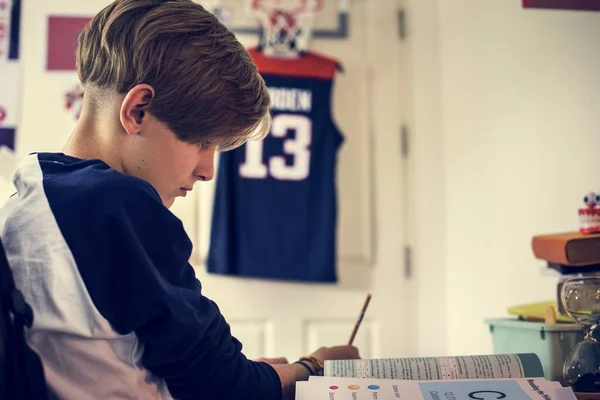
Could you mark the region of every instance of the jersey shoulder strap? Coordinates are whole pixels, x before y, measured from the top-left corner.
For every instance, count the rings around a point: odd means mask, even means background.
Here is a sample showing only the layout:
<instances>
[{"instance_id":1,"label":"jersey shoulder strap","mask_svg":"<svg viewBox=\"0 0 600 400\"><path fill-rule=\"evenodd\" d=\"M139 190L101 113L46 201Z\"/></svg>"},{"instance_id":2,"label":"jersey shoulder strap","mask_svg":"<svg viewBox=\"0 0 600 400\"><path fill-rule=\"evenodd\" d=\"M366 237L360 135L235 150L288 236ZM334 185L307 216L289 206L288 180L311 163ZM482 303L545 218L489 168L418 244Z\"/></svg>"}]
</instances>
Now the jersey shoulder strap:
<instances>
[{"instance_id":1,"label":"jersey shoulder strap","mask_svg":"<svg viewBox=\"0 0 600 400\"><path fill-rule=\"evenodd\" d=\"M251 47L248 51L256 65L260 74L265 75L273 75L302 78L327 79L333 79L337 70L341 68L341 64L332 58L313 52L307 52L303 55L297 58L291 58L291 59L271 57L266 56L260 51Z\"/></svg>"}]
</instances>

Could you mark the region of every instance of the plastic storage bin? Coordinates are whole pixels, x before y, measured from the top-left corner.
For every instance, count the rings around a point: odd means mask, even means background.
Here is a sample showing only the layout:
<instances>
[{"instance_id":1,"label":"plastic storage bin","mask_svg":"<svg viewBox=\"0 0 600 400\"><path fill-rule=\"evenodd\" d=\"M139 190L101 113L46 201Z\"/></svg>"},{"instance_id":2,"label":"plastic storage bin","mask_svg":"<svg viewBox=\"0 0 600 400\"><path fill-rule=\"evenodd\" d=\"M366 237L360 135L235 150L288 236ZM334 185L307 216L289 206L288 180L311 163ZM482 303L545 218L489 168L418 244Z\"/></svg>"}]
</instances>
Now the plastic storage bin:
<instances>
[{"instance_id":1,"label":"plastic storage bin","mask_svg":"<svg viewBox=\"0 0 600 400\"><path fill-rule=\"evenodd\" d=\"M547 324L539 322L530 322L511 318L513 319L489 319L485 321L489 326L492 337L494 353L501 354L528 353L536 353L540 359L546 379L563 383L563 367L564 361L576 344L583 339L584 333L577 324Z\"/></svg>"}]
</instances>

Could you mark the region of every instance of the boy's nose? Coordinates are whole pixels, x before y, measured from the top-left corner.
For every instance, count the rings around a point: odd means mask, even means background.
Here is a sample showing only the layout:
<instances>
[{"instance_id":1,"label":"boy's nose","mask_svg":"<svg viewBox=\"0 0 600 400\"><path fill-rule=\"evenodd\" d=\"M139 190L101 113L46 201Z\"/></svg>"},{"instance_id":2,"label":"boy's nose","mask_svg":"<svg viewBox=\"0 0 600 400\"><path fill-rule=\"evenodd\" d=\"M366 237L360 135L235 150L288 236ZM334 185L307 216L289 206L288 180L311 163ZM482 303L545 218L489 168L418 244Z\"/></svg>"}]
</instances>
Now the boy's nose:
<instances>
[{"instance_id":1,"label":"boy's nose","mask_svg":"<svg viewBox=\"0 0 600 400\"><path fill-rule=\"evenodd\" d=\"M214 177L214 167L215 149L211 149L202 152L199 162L195 171L194 172L194 177L201 181L211 181Z\"/></svg>"}]
</instances>

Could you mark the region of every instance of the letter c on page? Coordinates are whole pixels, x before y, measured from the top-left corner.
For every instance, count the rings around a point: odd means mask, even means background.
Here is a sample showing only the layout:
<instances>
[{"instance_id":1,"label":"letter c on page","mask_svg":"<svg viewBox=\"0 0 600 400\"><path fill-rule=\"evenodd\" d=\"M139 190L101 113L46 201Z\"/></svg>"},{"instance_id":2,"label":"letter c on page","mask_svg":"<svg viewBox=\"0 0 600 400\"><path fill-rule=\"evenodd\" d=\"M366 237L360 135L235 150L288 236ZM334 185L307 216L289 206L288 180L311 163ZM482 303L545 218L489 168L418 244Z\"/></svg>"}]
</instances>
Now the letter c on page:
<instances>
[{"instance_id":1,"label":"letter c on page","mask_svg":"<svg viewBox=\"0 0 600 400\"><path fill-rule=\"evenodd\" d=\"M497 391L478 391L470 393L469 393L468 397L472 399L479 400L490 400L503 399L507 397L504 393ZM488 394L493 394L498 396L500 397L490 397L486 395ZM475 395L480 395L484 397L479 397Z\"/></svg>"}]
</instances>

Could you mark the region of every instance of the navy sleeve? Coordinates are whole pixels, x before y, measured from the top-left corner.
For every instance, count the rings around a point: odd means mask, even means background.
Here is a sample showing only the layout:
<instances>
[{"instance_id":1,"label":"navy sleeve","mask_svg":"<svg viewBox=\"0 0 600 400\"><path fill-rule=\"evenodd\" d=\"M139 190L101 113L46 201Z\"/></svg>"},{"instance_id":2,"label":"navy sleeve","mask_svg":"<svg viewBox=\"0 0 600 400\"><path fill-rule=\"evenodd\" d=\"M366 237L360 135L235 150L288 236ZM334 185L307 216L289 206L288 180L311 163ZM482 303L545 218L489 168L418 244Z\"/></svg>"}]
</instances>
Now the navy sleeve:
<instances>
[{"instance_id":1,"label":"navy sleeve","mask_svg":"<svg viewBox=\"0 0 600 400\"><path fill-rule=\"evenodd\" d=\"M271 366L247 360L242 351L242 344L231 335L229 326L214 303L202 295L200 282L196 278L189 262L192 246L180 220L164 207L153 187L131 180L135 184L119 185L116 189L89 192L79 203L87 203L92 195L94 205L81 210L54 210L62 231L73 253L86 286L95 305L117 332L124 334L135 332L144 348L143 360L144 367L165 380L172 395L178 399L225 399L244 398L250 400L280 400L282 396L281 384L277 374ZM68 228L68 224L77 224L79 228ZM80 229L85 222L85 230Z\"/></svg>"}]
</instances>

